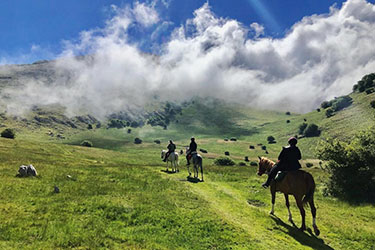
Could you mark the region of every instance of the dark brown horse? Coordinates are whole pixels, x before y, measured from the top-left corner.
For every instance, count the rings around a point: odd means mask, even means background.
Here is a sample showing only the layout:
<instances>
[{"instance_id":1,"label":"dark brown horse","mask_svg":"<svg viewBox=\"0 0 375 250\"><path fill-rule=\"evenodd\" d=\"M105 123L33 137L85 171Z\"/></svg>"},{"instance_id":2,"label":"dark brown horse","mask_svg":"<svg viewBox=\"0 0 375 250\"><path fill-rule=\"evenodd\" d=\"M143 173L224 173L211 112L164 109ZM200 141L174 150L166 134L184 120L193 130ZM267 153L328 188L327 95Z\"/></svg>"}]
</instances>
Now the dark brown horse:
<instances>
[{"instance_id":1,"label":"dark brown horse","mask_svg":"<svg viewBox=\"0 0 375 250\"><path fill-rule=\"evenodd\" d=\"M300 170L288 172L282 181L276 183L274 180L271 182L270 189L272 197L272 208L270 214L274 215L274 208L276 193L278 191L284 194L289 215L289 221L293 224L292 216L289 205L289 199L288 195L293 195L296 201L298 207L300 211L302 218L302 224L300 229L303 231L306 230L305 219L305 214L304 205L310 204L310 206L313 219L313 228L316 235L321 234L316 224L316 210L313 199L315 188L315 183L313 178L311 174L307 172ZM258 175L260 176L266 173L268 174L275 163L272 161L264 157L259 157L259 162Z\"/></svg>"}]
</instances>

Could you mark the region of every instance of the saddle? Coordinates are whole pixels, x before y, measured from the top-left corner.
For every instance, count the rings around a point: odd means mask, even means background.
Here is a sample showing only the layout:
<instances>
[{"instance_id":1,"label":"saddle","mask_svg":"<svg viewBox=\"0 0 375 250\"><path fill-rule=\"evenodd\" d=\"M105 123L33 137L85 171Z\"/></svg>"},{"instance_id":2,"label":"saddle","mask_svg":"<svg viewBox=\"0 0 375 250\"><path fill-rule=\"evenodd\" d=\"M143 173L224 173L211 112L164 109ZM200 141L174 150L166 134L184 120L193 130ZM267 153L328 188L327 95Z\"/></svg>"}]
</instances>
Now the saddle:
<instances>
[{"instance_id":1,"label":"saddle","mask_svg":"<svg viewBox=\"0 0 375 250\"><path fill-rule=\"evenodd\" d=\"M192 151L194 152L189 152L188 157L189 161L193 156L194 154L198 154L197 153L196 151Z\"/></svg>"},{"instance_id":2,"label":"saddle","mask_svg":"<svg viewBox=\"0 0 375 250\"><path fill-rule=\"evenodd\" d=\"M275 179L274 177L275 182L281 182L285 177L289 171L278 171L278 172L275 177Z\"/></svg>"}]
</instances>

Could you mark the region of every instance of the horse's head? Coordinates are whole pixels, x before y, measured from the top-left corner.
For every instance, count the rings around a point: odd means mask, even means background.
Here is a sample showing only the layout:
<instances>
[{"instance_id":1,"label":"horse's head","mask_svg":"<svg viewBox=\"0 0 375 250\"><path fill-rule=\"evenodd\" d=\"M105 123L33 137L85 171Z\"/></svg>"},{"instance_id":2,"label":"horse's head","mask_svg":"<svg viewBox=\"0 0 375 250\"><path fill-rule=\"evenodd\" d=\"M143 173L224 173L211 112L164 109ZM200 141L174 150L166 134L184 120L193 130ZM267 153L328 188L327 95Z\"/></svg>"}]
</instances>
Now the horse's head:
<instances>
[{"instance_id":1,"label":"horse's head","mask_svg":"<svg viewBox=\"0 0 375 250\"><path fill-rule=\"evenodd\" d=\"M258 169L258 173L256 173L260 176L261 176L265 173L269 171L268 167L269 163L268 165L269 160L263 157L259 157L258 155L259 160L258 167L259 165Z\"/></svg>"}]
</instances>

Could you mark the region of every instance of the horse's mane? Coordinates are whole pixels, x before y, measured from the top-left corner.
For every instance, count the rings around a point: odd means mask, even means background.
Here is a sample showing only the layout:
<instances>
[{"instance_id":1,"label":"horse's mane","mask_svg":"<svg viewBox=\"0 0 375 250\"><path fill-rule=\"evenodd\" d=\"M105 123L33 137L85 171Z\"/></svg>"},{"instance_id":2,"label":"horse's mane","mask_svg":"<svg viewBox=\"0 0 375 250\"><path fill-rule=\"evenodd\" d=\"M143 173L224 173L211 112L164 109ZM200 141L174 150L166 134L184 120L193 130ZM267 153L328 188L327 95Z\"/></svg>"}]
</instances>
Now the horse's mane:
<instances>
[{"instance_id":1,"label":"horse's mane","mask_svg":"<svg viewBox=\"0 0 375 250\"><path fill-rule=\"evenodd\" d=\"M271 160L265 157L261 157L261 158L265 165L273 167L272 166L276 163Z\"/></svg>"}]
</instances>

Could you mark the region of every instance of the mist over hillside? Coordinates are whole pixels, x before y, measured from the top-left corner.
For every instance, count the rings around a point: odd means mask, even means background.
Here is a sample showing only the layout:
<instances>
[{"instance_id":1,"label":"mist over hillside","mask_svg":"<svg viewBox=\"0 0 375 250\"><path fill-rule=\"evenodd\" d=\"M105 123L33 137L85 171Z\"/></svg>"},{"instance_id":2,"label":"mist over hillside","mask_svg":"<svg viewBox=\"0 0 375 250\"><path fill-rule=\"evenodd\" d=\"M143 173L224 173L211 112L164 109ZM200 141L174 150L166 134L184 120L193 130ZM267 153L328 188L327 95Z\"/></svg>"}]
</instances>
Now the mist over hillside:
<instances>
[{"instance_id":1,"label":"mist over hillside","mask_svg":"<svg viewBox=\"0 0 375 250\"><path fill-rule=\"evenodd\" d=\"M262 36L264 30L260 24L253 24L247 27L235 20L216 16L207 3L195 11L193 18L171 33L169 38L153 55L142 52L137 43L131 42L129 28L150 29L163 23L163 19L151 4L141 3L121 8L113 6L114 16L107 21L104 28L82 31L79 41L66 41L65 50L56 60L28 65L6 65L0 67L1 108L11 114L22 115L36 105L60 104L65 107L68 116L90 114L102 119L113 113L131 110L139 110L156 100L182 102L196 96L204 98L210 97L238 103L257 108L306 112L318 107L321 102L350 92L354 84L364 75L375 70L375 49L373 45L375 38L375 6L364 0L349 0L339 9L333 6L327 14L306 17L294 25L284 37L277 39Z\"/></svg>"}]
</instances>

